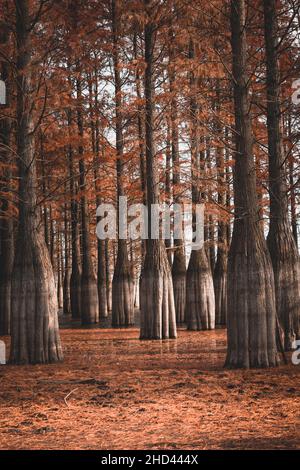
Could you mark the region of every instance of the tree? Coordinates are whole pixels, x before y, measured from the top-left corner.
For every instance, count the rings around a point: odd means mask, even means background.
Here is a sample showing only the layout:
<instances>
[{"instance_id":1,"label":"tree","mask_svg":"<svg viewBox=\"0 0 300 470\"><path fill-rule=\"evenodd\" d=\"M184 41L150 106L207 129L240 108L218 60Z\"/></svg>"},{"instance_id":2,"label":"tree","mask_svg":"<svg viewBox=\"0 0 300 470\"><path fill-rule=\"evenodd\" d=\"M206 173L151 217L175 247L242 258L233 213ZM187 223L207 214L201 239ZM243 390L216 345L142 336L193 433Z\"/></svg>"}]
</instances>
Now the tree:
<instances>
[{"instance_id":1,"label":"tree","mask_svg":"<svg viewBox=\"0 0 300 470\"><path fill-rule=\"evenodd\" d=\"M215 325L215 298L212 274L206 248L205 246L200 249L193 249L191 254L187 271L186 286L186 316L187 326L189 330L199 330L214 329ZM192 193L193 215L193 231L195 232L196 228L195 209L196 205L204 202L203 193L203 188L199 188L199 181L204 171L203 160L200 164L199 132L198 119L198 107L196 89L197 81L193 69L190 73L190 88L191 92L190 103L190 113L191 167ZM195 45L191 37L189 47L189 58L193 64L195 57Z\"/></svg>"},{"instance_id":2,"label":"tree","mask_svg":"<svg viewBox=\"0 0 300 470\"><path fill-rule=\"evenodd\" d=\"M114 327L131 326L134 322L134 313L133 282L128 255L127 242L119 232L118 243L118 253L114 273L112 287L112 324ZM120 198L125 195L124 188L124 160L123 156L124 152L123 122L122 109L122 100L121 96L122 90L122 85L120 73L119 45L120 23L120 4L119 0L112 0L112 21L113 43L113 58L115 86L115 102L116 124L116 145L117 177L117 206L120 207Z\"/></svg>"},{"instance_id":3,"label":"tree","mask_svg":"<svg viewBox=\"0 0 300 470\"><path fill-rule=\"evenodd\" d=\"M250 111L249 88L249 78L247 72L247 23L248 19L245 0L231 0L231 25L232 69L234 93L235 123L235 135L236 145L234 175L234 192L235 214L232 240L229 252L228 271L228 346L226 362L226 367L268 367L277 365L278 359L276 344L276 312L274 276L270 257L259 220L256 187L255 168L253 154L253 142Z\"/></svg>"},{"instance_id":4,"label":"tree","mask_svg":"<svg viewBox=\"0 0 300 470\"><path fill-rule=\"evenodd\" d=\"M280 99L280 77L278 53L279 33L277 15L276 0L264 0L264 25L266 52L267 109L269 169L270 213L270 227L267 241L273 265L275 284L276 302L278 318L284 334L284 347L287 351L293 349L293 344L299 334L300 308L299 298L300 294L300 260L298 250L291 229L288 213L287 182L286 172L287 168L283 145Z\"/></svg>"},{"instance_id":5,"label":"tree","mask_svg":"<svg viewBox=\"0 0 300 470\"><path fill-rule=\"evenodd\" d=\"M58 327L57 304L56 291L52 267L48 251L39 221L36 194L37 182L34 133L36 125L33 118L33 98L32 94L33 76L32 53L33 55L32 30L35 25L32 22L28 0L15 0L16 18L17 62L16 70L17 74L17 161L19 177L19 208L18 231L15 257L12 275L12 303L11 307L12 323L12 336L10 361L17 364L22 363L39 363L56 362L62 360L62 351Z\"/></svg>"},{"instance_id":6,"label":"tree","mask_svg":"<svg viewBox=\"0 0 300 470\"><path fill-rule=\"evenodd\" d=\"M11 195L9 191L12 173L11 167L12 161L12 153L11 149L12 141L12 123L10 117L3 117L0 121L0 164L5 165L0 176L0 255L1 259L0 266L0 335L6 335L10 334L11 300L11 276L13 265L14 253L13 220L11 212ZM4 61L0 63L1 71L1 76L6 86L6 108L10 103L11 95L10 91L11 85L11 77L9 71L8 63ZM9 38L8 27L4 24L1 26L2 30L0 34L0 45L7 45Z\"/></svg>"},{"instance_id":7,"label":"tree","mask_svg":"<svg viewBox=\"0 0 300 470\"><path fill-rule=\"evenodd\" d=\"M157 157L154 144L154 85L153 81L154 53L156 30L156 26L153 20L153 2L149 0L144 0L145 14L145 27L144 31L145 41L145 81L144 85L145 95L145 124L147 191L148 225L148 238L146 242L146 252L141 275L141 324L140 339L167 339L176 337L176 319L171 272L165 246L162 240L156 239L151 239L151 204L159 204L159 181Z\"/></svg>"}]
</instances>

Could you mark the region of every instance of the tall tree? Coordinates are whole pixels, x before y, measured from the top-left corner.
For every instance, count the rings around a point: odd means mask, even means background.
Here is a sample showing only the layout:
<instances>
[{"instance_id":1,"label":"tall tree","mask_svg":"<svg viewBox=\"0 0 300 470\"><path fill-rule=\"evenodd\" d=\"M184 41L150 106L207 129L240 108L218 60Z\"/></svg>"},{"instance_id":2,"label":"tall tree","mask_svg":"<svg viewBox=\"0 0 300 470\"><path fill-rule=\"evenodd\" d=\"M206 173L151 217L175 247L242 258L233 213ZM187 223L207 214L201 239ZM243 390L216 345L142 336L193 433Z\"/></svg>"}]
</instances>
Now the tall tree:
<instances>
[{"instance_id":1,"label":"tall tree","mask_svg":"<svg viewBox=\"0 0 300 470\"><path fill-rule=\"evenodd\" d=\"M273 265L274 273L277 311L278 316L284 335L284 350L292 350L294 341L299 334L300 320L300 259L296 243L292 233L288 213L287 180L286 172L287 168L283 145L280 99L280 77L278 51L279 39L280 41L277 16L279 12L276 0L263 0L266 55L267 102L268 149L269 159L270 220L269 232L267 241Z\"/></svg>"},{"instance_id":2,"label":"tall tree","mask_svg":"<svg viewBox=\"0 0 300 470\"><path fill-rule=\"evenodd\" d=\"M178 96L176 88L176 76L175 53L174 43L175 41L175 34L173 28L170 26L169 33L169 83L171 99L171 109L170 113L171 129L171 150L173 170L173 204L181 204L180 170L179 132L178 129L178 106L177 104ZM183 237L180 239L174 239L174 255L172 267L172 277L173 283L176 318L177 325L185 322L186 282L186 259L184 247L184 242Z\"/></svg>"},{"instance_id":3,"label":"tall tree","mask_svg":"<svg viewBox=\"0 0 300 470\"><path fill-rule=\"evenodd\" d=\"M186 316L187 326L189 330L202 330L213 329L215 326L215 299L213 281L208 254L205 246L201 248L192 250L187 271L186 286ZM189 57L191 61L190 84L190 131L192 195L193 213L193 231L196 232L196 221L195 206L204 202L203 189L199 187L199 180L203 178L204 168L202 157L200 162L199 135L198 116L197 89L197 81L194 72L195 47L193 39L191 37L189 47Z\"/></svg>"},{"instance_id":4,"label":"tall tree","mask_svg":"<svg viewBox=\"0 0 300 470\"><path fill-rule=\"evenodd\" d=\"M145 93L145 124L147 191L148 225L148 238L146 242L146 252L141 275L141 328L140 335L141 339L164 339L176 337L176 317L173 292L173 286L171 272L165 246L162 240L151 238L151 229L152 225L151 214L151 204L159 204L159 182L158 165L154 142L154 100L155 96L154 85L154 60L155 38L157 33L155 23L153 19L155 10L152 0L144 0L145 14L145 27L144 31L145 41L145 83L144 87Z\"/></svg>"},{"instance_id":5,"label":"tall tree","mask_svg":"<svg viewBox=\"0 0 300 470\"><path fill-rule=\"evenodd\" d=\"M39 220L39 212L37 208L37 181L34 132L36 124L33 118L33 111L34 107L32 87L33 83L32 57L33 53L32 32L35 25L33 21L37 17L34 13L30 14L30 2L26 0L15 0L16 18L17 64L16 68L17 78L17 160L19 179L19 209L18 232L15 257L12 275L12 303L11 307L12 321L12 335L10 359L12 363L38 363L55 362L63 359L58 326L57 298L54 277L49 254Z\"/></svg>"},{"instance_id":6,"label":"tall tree","mask_svg":"<svg viewBox=\"0 0 300 470\"><path fill-rule=\"evenodd\" d=\"M12 120L8 117L2 117L0 120L0 164L4 165L0 178L0 271L0 335L8 335L10 331L11 301L11 276L13 265L14 252L13 229L13 221L12 214L9 213L11 195L8 188L11 184L11 177L12 153L11 149L12 141ZM0 62L1 77L6 86L6 107L10 104L11 95L10 91L11 83L8 62L4 60ZM7 25L1 23L0 45L9 43L9 34Z\"/></svg>"},{"instance_id":7,"label":"tall tree","mask_svg":"<svg viewBox=\"0 0 300 470\"><path fill-rule=\"evenodd\" d=\"M127 241L119 232L118 243L118 250L112 285L112 324L114 327L131 326L134 322L134 300L133 296L134 290L132 274L128 255ZM112 0L111 4L112 10L113 55L115 87L116 141L117 181L117 204L120 209L120 198L125 196L124 185L124 142L123 131L122 92L122 84L120 72L119 42L120 38L120 0ZM119 223L120 221L120 211L118 211L119 215Z\"/></svg>"},{"instance_id":8,"label":"tall tree","mask_svg":"<svg viewBox=\"0 0 300 470\"><path fill-rule=\"evenodd\" d=\"M234 94L236 153L235 154L234 179L234 193L235 215L232 240L229 253L228 268L228 348L226 362L227 367L268 367L277 365L278 361L276 342L276 314L274 278L271 260L259 219L256 186L255 167L253 153L253 141L250 111L249 86L249 79L247 71L248 50L247 45L247 30L249 17L247 13L245 0L231 0L231 23L232 67Z\"/></svg>"}]
</instances>

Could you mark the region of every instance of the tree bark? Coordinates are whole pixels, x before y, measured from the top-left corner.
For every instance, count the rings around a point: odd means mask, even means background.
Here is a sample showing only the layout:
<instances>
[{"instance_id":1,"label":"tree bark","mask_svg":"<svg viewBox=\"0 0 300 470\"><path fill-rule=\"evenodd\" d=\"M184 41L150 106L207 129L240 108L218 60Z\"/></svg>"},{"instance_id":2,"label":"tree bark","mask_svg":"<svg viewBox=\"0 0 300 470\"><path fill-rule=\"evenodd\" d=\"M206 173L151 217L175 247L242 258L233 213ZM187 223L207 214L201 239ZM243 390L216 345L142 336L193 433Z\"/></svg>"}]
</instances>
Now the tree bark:
<instances>
[{"instance_id":1,"label":"tree bark","mask_svg":"<svg viewBox=\"0 0 300 470\"><path fill-rule=\"evenodd\" d=\"M71 304L70 283L71 274L70 265L70 238L69 223L69 219L68 215L70 207L69 205L65 204L64 213L64 239L65 243L64 250L64 266L63 289L63 314L67 315L71 314ZM66 186L66 193L67 191L67 184Z\"/></svg>"},{"instance_id":2,"label":"tree bark","mask_svg":"<svg viewBox=\"0 0 300 470\"><path fill-rule=\"evenodd\" d=\"M76 319L81 318L81 270L80 255L79 232L78 215L79 215L77 199L77 193L74 163L74 154L71 142L72 112L70 109L68 112L68 125L70 142L68 148L69 171L70 181L71 207L71 263L70 286L70 297L72 318Z\"/></svg>"},{"instance_id":3,"label":"tree bark","mask_svg":"<svg viewBox=\"0 0 300 470\"><path fill-rule=\"evenodd\" d=\"M127 240L122 239L119 233L118 242L118 250L112 285L112 326L117 328L120 327L126 327L134 324L134 300L133 295L134 291L134 287L128 255ZM124 150L123 127L122 102L121 96L122 90L120 71L119 48L120 10L120 4L119 0L112 0L112 21L113 43L113 59L114 67L115 89L116 119L116 148L117 170L117 204L119 208L120 197L125 195L123 180L124 166L124 160L123 156Z\"/></svg>"},{"instance_id":4,"label":"tree bark","mask_svg":"<svg viewBox=\"0 0 300 470\"><path fill-rule=\"evenodd\" d=\"M83 114L81 101L83 97L82 92L82 84L80 76L76 81L78 106L77 111L77 121L79 134L81 141L78 148L79 158L79 183L81 195L80 201L81 215L81 221L82 235L81 239L82 249L82 263L81 286L81 320L83 325L87 325L99 322L99 307L98 290L96 278L91 255L91 247L89 223L88 203L86 193L87 188L86 177L86 167L84 157L84 150L82 141L84 133L83 130ZM79 68L77 63L77 70L79 73Z\"/></svg>"},{"instance_id":5,"label":"tree bark","mask_svg":"<svg viewBox=\"0 0 300 470\"><path fill-rule=\"evenodd\" d=\"M19 214L18 235L12 277L12 334L10 360L14 364L58 362L63 358L59 334L56 290L53 273L48 251L38 218L39 213L36 206L36 198L37 182L34 135L33 133L34 125L32 117L33 100L31 88L31 59L32 49L30 27L29 4L28 0L15 0L16 12L17 64L17 158L19 177Z\"/></svg>"},{"instance_id":6,"label":"tree bark","mask_svg":"<svg viewBox=\"0 0 300 470\"><path fill-rule=\"evenodd\" d=\"M188 330L214 329L215 325L215 301L213 281L207 250L204 246L203 248L196 250L192 250L187 271L186 284L186 300L185 313ZM193 72L191 72L190 79L191 96L190 103L191 147L191 169L192 191L193 217L193 229L196 230L195 210L194 212L195 205L203 201L203 191L199 191L199 172L204 172L203 165L200 169L200 161L197 114L198 114L198 104L196 98L196 81ZM189 52L190 59L194 59L195 54L193 41L190 39Z\"/></svg>"},{"instance_id":7,"label":"tree bark","mask_svg":"<svg viewBox=\"0 0 300 470\"><path fill-rule=\"evenodd\" d=\"M170 265L167 256L165 245L162 240L155 239L151 239L151 204L159 204L159 186L158 163L155 153L154 142L154 97L153 74L153 54L155 42L155 27L151 19L151 2L148 0L144 0L145 12L147 16L145 27L145 98L146 102L145 109L145 125L147 184L148 230L148 238L146 244L146 253L142 269L141 278L141 324L140 339L167 339L176 337L176 317L174 300L173 287Z\"/></svg>"},{"instance_id":8,"label":"tree bark","mask_svg":"<svg viewBox=\"0 0 300 470\"><path fill-rule=\"evenodd\" d=\"M225 326L227 318L227 266L228 254L227 231L227 227L228 223L224 220L224 214L221 208L226 208L226 194L227 196L226 184L225 161L223 149L218 146L216 153L216 157L218 185L218 205L219 209L218 228L218 234L217 257L214 272L215 306L216 304L216 326ZM217 96L218 104L220 101L219 90L219 86L217 83ZM217 131L220 136L222 132L220 125L217 125Z\"/></svg>"},{"instance_id":9,"label":"tree bark","mask_svg":"<svg viewBox=\"0 0 300 470\"><path fill-rule=\"evenodd\" d=\"M300 310L300 259L297 247L292 233L288 216L287 177L285 173L287 169L285 163L282 134L280 102L280 75L278 61L278 48L279 37L276 0L264 0L264 27L265 35L267 75L267 114L269 157L270 218L269 234L267 239L273 265L274 273L277 313L284 336L284 347L287 351L293 349L293 344L299 332Z\"/></svg>"},{"instance_id":10,"label":"tree bark","mask_svg":"<svg viewBox=\"0 0 300 470\"><path fill-rule=\"evenodd\" d=\"M278 356L276 344L276 313L274 276L270 257L259 220L259 211L256 190L256 173L253 154L253 140L250 115L249 82L246 67L247 63L246 12L245 0L231 0L231 37L233 61L234 102L235 114L236 147L234 173L234 192L235 214L232 242L230 247L228 265L228 346L226 362L226 366L231 368L268 367L278 365Z\"/></svg>"},{"instance_id":11,"label":"tree bark","mask_svg":"<svg viewBox=\"0 0 300 470\"><path fill-rule=\"evenodd\" d=\"M0 188L3 195L0 201L0 210L1 214L0 223L0 335L10 335L11 306L11 277L13 265L14 251L13 221L12 216L9 212L10 206L9 202L10 196L8 187L11 181L11 169L4 170L0 184ZM12 157L10 149L11 145L11 119L2 117L0 121L0 162L7 164L12 162ZM9 105L10 97L10 77L8 63L4 61L0 63L1 77L6 84L6 101ZM5 26L0 34L0 43L6 43L10 38Z\"/></svg>"}]
</instances>

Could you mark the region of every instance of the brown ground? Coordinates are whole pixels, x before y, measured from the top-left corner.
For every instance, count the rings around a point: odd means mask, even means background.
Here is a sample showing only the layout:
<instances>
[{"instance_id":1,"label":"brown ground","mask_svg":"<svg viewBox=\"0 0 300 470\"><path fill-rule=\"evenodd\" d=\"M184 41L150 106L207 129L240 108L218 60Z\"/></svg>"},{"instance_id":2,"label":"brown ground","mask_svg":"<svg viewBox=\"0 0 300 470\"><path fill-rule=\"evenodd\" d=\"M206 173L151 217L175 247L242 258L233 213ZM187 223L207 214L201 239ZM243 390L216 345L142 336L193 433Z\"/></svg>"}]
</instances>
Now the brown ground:
<instances>
[{"instance_id":1,"label":"brown ground","mask_svg":"<svg viewBox=\"0 0 300 470\"><path fill-rule=\"evenodd\" d=\"M59 365L18 367L0 366L0 449L190 449L291 449L300 448L299 388L300 366L290 365L271 370L229 371L222 369L225 355L225 332L221 330L210 332L188 332L181 330L177 341L155 342L139 342L137 329L125 330L65 330L61 331L65 352L65 362Z\"/></svg>"}]
</instances>

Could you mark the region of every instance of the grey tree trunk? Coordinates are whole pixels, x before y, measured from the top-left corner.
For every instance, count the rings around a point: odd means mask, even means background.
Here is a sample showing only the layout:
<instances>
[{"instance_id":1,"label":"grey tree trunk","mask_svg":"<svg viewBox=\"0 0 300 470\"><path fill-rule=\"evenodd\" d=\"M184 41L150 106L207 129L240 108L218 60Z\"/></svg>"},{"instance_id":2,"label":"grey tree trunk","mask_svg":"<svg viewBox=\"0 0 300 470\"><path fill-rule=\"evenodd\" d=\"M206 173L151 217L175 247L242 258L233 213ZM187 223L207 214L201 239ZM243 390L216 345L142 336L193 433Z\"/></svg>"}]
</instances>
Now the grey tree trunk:
<instances>
[{"instance_id":1,"label":"grey tree trunk","mask_svg":"<svg viewBox=\"0 0 300 470\"><path fill-rule=\"evenodd\" d=\"M81 320L83 325L87 325L99 322L99 303L97 282L91 255L90 225L89 220L88 203L86 193L87 188L86 179L86 167L85 163L83 143L81 142L78 148L79 158L79 183L81 194L80 206L81 210L81 221L82 235L81 239L82 251L81 297ZM78 106L77 111L77 120L80 139L83 139L83 113L81 103L82 97L82 85L80 77L79 77L76 82ZM79 68L77 63L77 72L79 72Z\"/></svg>"},{"instance_id":2,"label":"grey tree trunk","mask_svg":"<svg viewBox=\"0 0 300 470\"><path fill-rule=\"evenodd\" d=\"M200 249L192 251L187 271L186 284L186 297L185 314L188 330L194 330L211 329L215 328L215 299L213 281L208 254L208 250L204 247ZM203 191L199 186L199 172L203 173L204 168L200 166L199 138L198 133L198 104L196 100L196 82L193 71L191 72L190 79L191 96L190 103L191 148L191 160L192 200L193 206L203 201ZM193 41L191 39L189 47L189 56L192 61L195 56ZM193 212L193 229L196 229L195 222L196 224L195 215Z\"/></svg>"},{"instance_id":3,"label":"grey tree trunk","mask_svg":"<svg viewBox=\"0 0 300 470\"><path fill-rule=\"evenodd\" d=\"M280 102L280 75L278 61L278 54L279 32L277 18L278 13L275 0L264 0L264 17L267 73L267 113L269 156L270 217L270 227L267 241L273 265L275 284L276 302L278 318L284 334L284 347L287 351L293 349L293 343L299 334L300 310L300 258L288 217L287 179L282 134Z\"/></svg>"},{"instance_id":4,"label":"grey tree trunk","mask_svg":"<svg viewBox=\"0 0 300 470\"><path fill-rule=\"evenodd\" d=\"M70 142L68 150L69 168L70 183L71 205L71 263L70 286L70 297L72 318L76 319L81 318L81 270L80 255L79 232L78 215L79 215L77 199L76 200L77 190L77 178L75 177L74 158L74 154L72 146ZM72 111L68 110L68 119L69 137L71 140Z\"/></svg>"},{"instance_id":5,"label":"grey tree trunk","mask_svg":"<svg viewBox=\"0 0 300 470\"><path fill-rule=\"evenodd\" d=\"M218 238L217 257L214 272L214 285L215 293L216 315L216 326L225 326L227 318L227 267L228 253L227 230L227 223L224 219L224 215L222 208L226 208L226 198L227 192L226 185L225 162L224 153L222 148L218 148L216 153L217 153L216 159L218 175L218 204L219 208L218 233ZM221 128L217 126L218 133L222 132ZM217 99L219 99L219 92L217 95Z\"/></svg>"},{"instance_id":6,"label":"grey tree trunk","mask_svg":"<svg viewBox=\"0 0 300 470\"><path fill-rule=\"evenodd\" d=\"M172 183L173 189L173 200L174 204L181 204L180 171L179 135L178 128L178 112L176 86L175 53L173 44L174 40L174 33L171 27L170 29L169 38L170 42L169 53L169 76L171 100L171 111L170 115L171 127L171 150L173 173L173 179ZM172 268L172 276L176 317L176 323L181 324L185 322L186 283L186 260L184 246L184 233L181 239L174 239L174 254Z\"/></svg>"},{"instance_id":7,"label":"grey tree trunk","mask_svg":"<svg viewBox=\"0 0 300 470\"><path fill-rule=\"evenodd\" d=\"M28 0L15 0L16 12L17 66L17 146L19 181L19 209L18 232L15 257L12 275L12 302L11 306L12 322L12 331L10 361L15 364L57 362L63 358L59 334L56 290L53 273L48 251L38 218L39 213L36 206L36 197L37 181L34 137L33 133L34 125L31 112L33 108L31 84L31 57L32 51L30 27L29 4Z\"/></svg>"},{"instance_id":8,"label":"grey tree trunk","mask_svg":"<svg viewBox=\"0 0 300 470\"><path fill-rule=\"evenodd\" d=\"M11 300L11 277L13 265L14 253L13 220L11 214L9 214L9 204L10 194L8 189L11 182L11 169L5 170L0 182L0 188L2 195L0 202L0 210L1 214L0 223L0 335L6 335L10 334ZM10 150L11 142L11 119L2 117L0 121L0 162L7 164L13 164L12 153ZM1 77L6 84L6 101L9 105L10 97L10 80L8 63L5 61L0 62ZM0 34L0 44L7 43L9 39L8 31L4 26Z\"/></svg>"},{"instance_id":9,"label":"grey tree trunk","mask_svg":"<svg viewBox=\"0 0 300 470\"><path fill-rule=\"evenodd\" d=\"M63 289L63 314L67 315L71 314L71 306L70 283L71 274L70 263L70 239L69 220L68 215L70 207L69 205L65 204L64 217L64 239L65 243L64 250L64 266ZM66 189L67 191L67 186Z\"/></svg>"},{"instance_id":10,"label":"grey tree trunk","mask_svg":"<svg viewBox=\"0 0 300 470\"><path fill-rule=\"evenodd\" d=\"M128 255L127 241L119 237L118 240L118 250L112 285L112 327L126 327L134 324L134 285ZM124 163L123 154L124 150L123 127L122 102L121 96L122 90L120 71L119 48L120 10L120 0L112 0L112 21L113 43L113 54L115 87L116 119L116 140L117 162L117 203L119 207L119 198L125 195L123 182L124 172Z\"/></svg>"},{"instance_id":11,"label":"grey tree trunk","mask_svg":"<svg viewBox=\"0 0 300 470\"><path fill-rule=\"evenodd\" d=\"M155 37L154 32L155 26L151 19L152 13L150 0L144 0L145 11L146 15L145 34L145 98L146 102L145 109L145 125L147 184L148 230L148 238L146 244L146 253L142 269L141 278L141 322L140 339L167 339L176 337L176 316L171 272L164 242L161 240L151 239L151 204L159 204L159 178L154 145L154 97L153 74L153 54L155 42Z\"/></svg>"},{"instance_id":12,"label":"grey tree trunk","mask_svg":"<svg viewBox=\"0 0 300 470\"><path fill-rule=\"evenodd\" d=\"M278 356L276 344L276 314L274 278L271 260L259 221L258 207L256 189L256 174L252 148L253 142L250 113L249 84L246 68L247 63L246 12L245 0L231 0L231 37L233 61L234 103L235 113L236 147L234 173L234 192L235 216L232 240L229 253L228 268L228 346L226 362L226 366L231 368L268 367L278 365Z\"/></svg>"}]
</instances>

